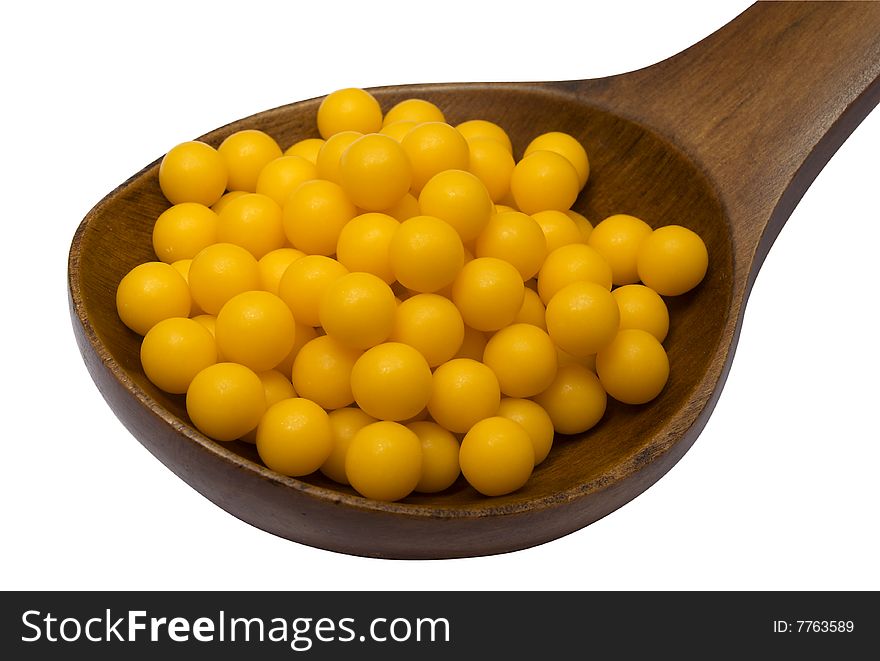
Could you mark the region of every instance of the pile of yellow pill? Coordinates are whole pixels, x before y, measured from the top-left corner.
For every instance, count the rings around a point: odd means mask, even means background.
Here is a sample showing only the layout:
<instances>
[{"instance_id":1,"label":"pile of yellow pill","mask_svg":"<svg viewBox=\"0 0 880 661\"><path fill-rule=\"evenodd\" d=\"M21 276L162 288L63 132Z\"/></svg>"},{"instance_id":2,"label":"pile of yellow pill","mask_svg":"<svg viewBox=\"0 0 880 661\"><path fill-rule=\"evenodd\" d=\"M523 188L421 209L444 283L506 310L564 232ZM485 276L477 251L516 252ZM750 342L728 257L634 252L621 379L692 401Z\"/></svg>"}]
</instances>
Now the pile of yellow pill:
<instances>
[{"instance_id":1,"label":"pile of yellow pill","mask_svg":"<svg viewBox=\"0 0 880 661\"><path fill-rule=\"evenodd\" d=\"M161 161L158 184L171 206L156 219L151 239L157 260L136 266L119 282L116 299L120 321L142 337L141 360L146 377L163 391L183 397L194 427L215 440L254 442L265 466L287 476L304 476L318 471L369 498L394 502L414 492L441 493L462 477L481 494L497 497L520 489L551 451L555 434L581 434L601 422L608 396L627 404L645 404L662 393L670 367L663 344L671 323L664 297L681 295L701 283L708 266L707 249L698 234L678 224L654 228L634 215L614 214L595 225L571 208L591 175L587 151L574 136L557 131L535 136L518 160L503 127L476 117L453 126L440 108L425 99L406 99L385 110L368 91L350 88L327 95L316 112L316 135L284 146L262 130L233 132L216 148L197 140L174 146Z\"/></svg>"}]
</instances>

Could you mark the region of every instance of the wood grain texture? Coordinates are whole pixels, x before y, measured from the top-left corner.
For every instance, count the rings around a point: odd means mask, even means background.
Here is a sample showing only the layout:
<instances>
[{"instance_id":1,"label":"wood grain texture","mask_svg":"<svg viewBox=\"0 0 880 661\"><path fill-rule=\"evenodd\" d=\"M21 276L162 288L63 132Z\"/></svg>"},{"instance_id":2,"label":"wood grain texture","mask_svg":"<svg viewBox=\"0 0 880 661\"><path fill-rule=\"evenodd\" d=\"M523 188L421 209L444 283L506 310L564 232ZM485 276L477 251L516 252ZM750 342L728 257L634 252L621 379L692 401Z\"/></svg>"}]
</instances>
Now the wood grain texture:
<instances>
[{"instance_id":1,"label":"wood grain texture","mask_svg":"<svg viewBox=\"0 0 880 661\"><path fill-rule=\"evenodd\" d=\"M153 258L150 239L153 221L168 205L158 188L157 161L115 189L86 216L73 238L69 264L69 308L78 345L97 387L124 424L158 459L205 496L242 520L285 538L331 550L374 557L441 558L500 553L539 544L586 526L636 497L669 470L696 440L717 400L730 365L749 288L771 244L801 196L829 158L880 99L880 3L768 3L755 6L693 48L647 69L599 80L540 83L418 85L372 89L385 110L403 98L418 96L440 104L452 124L477 117L495 121L509 130L517 156L534 136L549 130L567 131L582 141L591 157L591 180L574 207L595 221L613 213L633 213L655 226L675 223L694 228L707 242L711 265L703 284L685 296L668 299L672 324L667 342L671 366L670 382L657 400L640 408L610 403L604 421L585 435L557 438L552 452L523 489L501 498L482 498L461 480L441 495L417 495L392 504L370 501L317 475L293 480L262 467L251 444L214 442L191 428L182 398L160 392L143 376L138 357L140 338L123 326L116 315L114 297L119 279L136 264ZM285 146L316 133L314 120L319 98L256 114L202 136L214 146L235 130L260 127Z\"/></svg>"}]
</instances>

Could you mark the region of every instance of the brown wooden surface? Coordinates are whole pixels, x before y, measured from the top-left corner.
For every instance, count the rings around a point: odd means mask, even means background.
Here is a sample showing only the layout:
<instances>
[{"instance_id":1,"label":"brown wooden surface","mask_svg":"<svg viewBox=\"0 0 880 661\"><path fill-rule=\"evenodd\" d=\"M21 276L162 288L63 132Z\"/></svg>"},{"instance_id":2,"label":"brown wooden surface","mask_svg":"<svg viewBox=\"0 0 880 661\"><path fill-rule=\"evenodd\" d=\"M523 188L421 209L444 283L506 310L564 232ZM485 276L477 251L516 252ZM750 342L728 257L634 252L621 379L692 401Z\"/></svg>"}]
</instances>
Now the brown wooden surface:
<instances>
[{"instance_id":1,"label":"brown wooden surface","mask_svg":"<svg viewBox=\"0 0 880 661\"><path fill-rule=\"evenodd\" d=\"M595 221L618 212L637 214L654 226L679 223L700 232L710 251L710 267L703 284L686 296L669 299L672 327L667 342L671 366L670 382L658 400L639 408L612 403L599 426L579 437L557 437L553 451L522 490L501 498L483 498L461 481L439 496L415 495L391 505L368 500L317 475L303 479L283 478L262 466L248 443L214 443L189 426L182 397L163 394L145 379L138 360L139 337L122 325L115 312L115 289L122 276L136 264L153 258L150 239L153 221L168 205L159 191L155 162L113 191L89 213L75 234L70 254L69 285L71 315L79 348L98 388L123 423L163 463L216 504L257 527L302 543L351 554L401 558L444 558L499 553L539 544L586 526L634 498L661 477L692 445L711 413L730 365L746 298L760 263L786 219L817 173L880 98L880 3L774 3L757 5L694 47L653 67L606 79L535 84L456 84L391 87L373 90L385 110L402 98L417 96L439 103L452 123L480 117L498 122L510 131L517 157L532 137L549 130L569 131L584 143L591 158L591 181L574 207ZM203 139L216 145L229 133L245 128L265 129L284 147L301 138L315 136L314 119L319 98L260 113L207 134Z\"/></svg>"}]
</instances>

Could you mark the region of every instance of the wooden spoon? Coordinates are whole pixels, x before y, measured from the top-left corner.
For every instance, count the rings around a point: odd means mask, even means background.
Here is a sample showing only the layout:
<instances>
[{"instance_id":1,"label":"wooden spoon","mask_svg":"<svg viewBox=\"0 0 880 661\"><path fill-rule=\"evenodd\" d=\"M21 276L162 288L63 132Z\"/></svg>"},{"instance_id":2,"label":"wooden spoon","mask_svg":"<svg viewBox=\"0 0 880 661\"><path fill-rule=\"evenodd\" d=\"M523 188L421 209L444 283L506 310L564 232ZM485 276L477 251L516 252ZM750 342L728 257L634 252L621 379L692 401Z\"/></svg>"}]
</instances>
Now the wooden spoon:
<instances>
[{"instance_id":1,"label":"wooden spoon","mask_svg":"<svg viewBox=\"0 0 880 661\"><path fill-rule=\"evenodd\" d=\"M162 393L145 378L139 363L139 337L122 325L115 311L115 289L122 276L135 265L154 258L150 240L153 221L169 205L159 191L156 161L108 194L85 218L74 236L69 259L70 312L80 352L102 395L133 435L182 479L224 509L259 528L304 544L359 555L399 558L445 558L499 553L536 545L584 527L634 498L666 473L697 439L718 398L732 359L748 293L767 251L802 195L829 158L880 99L880 3L787 3L756 4L722 29L677 56L636 72L594 80L540 83L415 85L372 89L386 110L399 100L416 96L438 103L451 123L481 117L507 127L518 155L533 136L552 130L568 131L584 143L591 158L592 179L574 207L595 221L621 211L639 216L655 226L678 223L692 228L706 240L711 264L704 282L689 294L668 300L673 326L666 343L671 363L671 379L659 399L638 408L612 403L598 427L578 437L557 437L551 454L523 489L504 497L482 498L462 480L441 495L417 495L392 504L367 500L317 474L301 479L283 477L262 466L252 446L242 442L218 443L197 432L187 420L183 398ZM209 133L201 139L217 146L231 132L247 128L264 129L284 146L314 135L318 98L256 114Z\"/></svg>"}]
</instances>

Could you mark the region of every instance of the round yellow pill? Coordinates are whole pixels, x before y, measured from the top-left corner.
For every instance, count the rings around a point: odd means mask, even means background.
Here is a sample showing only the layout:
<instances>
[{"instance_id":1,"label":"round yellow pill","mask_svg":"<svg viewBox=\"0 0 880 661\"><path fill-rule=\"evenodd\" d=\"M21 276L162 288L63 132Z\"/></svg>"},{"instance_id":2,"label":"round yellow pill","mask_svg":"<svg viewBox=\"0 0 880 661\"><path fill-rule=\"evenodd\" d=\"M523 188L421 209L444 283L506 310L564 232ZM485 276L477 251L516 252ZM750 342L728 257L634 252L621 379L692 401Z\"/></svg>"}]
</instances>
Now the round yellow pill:
<instances>
[{"instance_id":1,"label":"round yellow pill","mask_svg":"<svg viewBox=\"0 0 880 661\"><path fill-rule=\"evenodd\" d=\"M694 231L675 224L655 229L642 243L637 258L638 274L643 283L663 296L677 296L691 290L701 282L708 268L708 253L704 242Z\"/></svg>"},{"instance_id":2,"label":"round yellow pill","mask_svg":"<svg viewBox=\"0 0 880 661\"><path fill-rule=\"evenodd\" d=\"M316 158L316 166L319 178L341 184L341 173L340 168L342 155L350 145L365 134L357 131L344 131L331 136L321 147Z\"/></svg>"},{"instance_id":3,"label":"round yellow pill","mask_svg":"<svg viewBox=\"0 0 880 661\"><path fill-rule=\"evenodd\" d=\"M637 266L637 257L641 244L652 232L651 226L638 218L625 214L617 214L608 217L596 225L589 237L589 245L599 253L611 267L613 284L618 285L634 284L639 281Z\"/></svg>"},{"instance_id":4,"label":"round yellow pill","mask_svg":"<svg viewBox=\"0 0 880 661\"><path fill-rule=\"evenodd\" d=\"M550 300L546 309L546 322L549 335L560 348L574 356L582 358L598 352L613 340L619 328L619 310L615 299L607 289L594 283L581 281L568 285L555 294Z\"/></svg>"},{"instance_id":5,"label":"round yellow pill","mask_svg":"<svg viewBox=\"0 0 880 661\"><path fill-rule=\"evenodd\" d=\"M233 200L225 206L219 215L217 230L218 241L238 245L246 249L258 260L270 251L281 248L285 240L281 208L272 198L258 193L249 193Z\"/></svg>"},{"instance_id":6,"label":"round yellow pill","mask_svg":"<svg viewBox=\"0 0 880 661\"><path fill-rule=\"evenodd\" d=\"M124 276L117 287L116 296L116 304L119 317L126 326L140 335L144 335L158 322L171 317L189 317L191 305L190 291L184 278L174 267L163 262L146 262L135 267Z\"/></svg>"},{"instance_id":7,"label":"round yellow pill","mask_svg":"<svg viewBox=\"0 0 880 661\"><path fill-rule=\"evenodd\" d=\"M402 222L392 238L389 247L390 264L395 277L403 286L416 291L426 293L434 292L453 282L464 264L464 249L459 235L452 226L436 217L420 215Z\"/></svg>"},{"instance_id":8,"label":"round yellow pill","mask_svg":"<svg viewBox=\"0 0 880 661\"><path fill-rule=\"evenodd\" d=\"M469 148L469 160L468 171L478 177L485 187L492 201L497 202L504 198L509 193L511 176L516 163L511 154L505 146L497 140L490 138L474 138L468 140Z\"/></svg>"},{"instance_id":9,"label":"round yellow pill","mask_svg":"<svg viewBox=\"0 0 880 661\"><path fill-rule=\"evenodd\" d=\"M400 143L408 157L412 170L412 180L411 187L414 193L419 193L424 185L435 175L445 170L467 170L469 163L469 147L463 136L453 127L445 123L435 121L419 124L408 132Z\"/></svg>"},{"instance_id":10,"label":"round yellow pill","mask_svg":"<svg viewBox=\"0 0 880 661\"><path fill-rule=\"evenodd\" d=\"M390 340L412 346L423 355L431 367L435 367L453 358L460 348L464 338L464 325L459 311L449 299L436 294L417 294L402 302L396 309Z\"/></svg>"},{"instance_id":11,"label":"round yellow pill","mask_svg":"<svg viewBox=\"0 0 880 661\"><path fill-rule=\"evenodd\" d=\"M235 295L252 290L259 289L260 281L259 266L254 256L243 247L228 243L217 243L203 249L194 257L189 269L189 287L193 298L204 312L216 315L224 304Z\"/></svg>"},{"instance_id":12,"label":"round yellow pill","mask_svg":"<svg viewBox=\"0 0 880 661\"><path fill-rule=\"evenodd\" d=\"M399 202L382 212L401 222L421 214L421 212L418 201L411 193L406 193Z\"/></svg>"},{"instance_id":13,"label":"round yellow pill","mask_svg":"<svg viewBox=\"0 0 880 661\"><path fill-rule=\"evenodd\" d=\"M521 398L530 397L543 391L553 382L557 369L557 360L556 347L547 332L531 324L513 324L499 330L489 339L484 352L483 361L495 373L502 393L508 396Z\"/></svg>"},{"instance_id":14,"label":"round yellow pill","mask_svg":"<svg viewBox=\"0 0 880 661\"><path fill-rule=\"evenodd\" d=\"M419 414L427 404L431 395L432 383L431 371L424 357L414 347L398 342L387 342L366 350L354 365L351 374L351 387L354 398L360 408L377 419L399 421L407 420Z\"/></svg>"},{"instance_id":15,"label":"round yellow pill","mask_svg":"<svg viewBox=\"0 0 880 661\"><path fill-rule=\"evenodd\" d=\"M332 433L327 413L314 402L303 398L288 398L269 406L259 423L256 438L257 450L261 459L270 469L287 476L303 476L318 470L330 454L332 447Z\"/></svg>"},{"instance_id":16,"label":"round yellow pill","mask_svg":"<svg viewBox=\"0 0 880 661\"><path fill-rule=\"evenodd\" d=\"M284 156L298 156L316 165L318 152L326 141L320 138L307 138L298 141L293 144L284 151Z\"/></svg>"},{"instance_id":17,"label":"round yellow pill","mask_svg":"<svg viewBox=\"0 0 880 661\"><path fill-rule=\"evenodd\" d=\"M332 182L323 180L311 180L303 183L290 194L283 208L282 216L284 232L292 245L308 255L331 255L335 253L340 233L347 222L357 215L357 210L340 186Z\"/></svg>"},{"instance_id":18,"label":"round yellow pill","mask_svg":"<svg viewBox=\"0 0 880 661\"><path fill-rule=\"evenodd\" d=\"M227 187L227 171L225 163L218 151L206 143L198 141L188 141L175 146L162 159L159 169L159 185L166 198L173 204L192 202L210 206L219 200Z\"/></svg>"},{"instance_id":19,"label":"round yellow pill","mask_svg":"<svg viewBox=\"0 0 880 661\"><path fill-rule=\"evenodd\" d=\"M383 126L379 133L387 136L395 140L399 143L410 130L417 125L417 122L410 120L401 120Z\"/></svg>"},{"instance_id":20,"label":"round yellow pill","mask_svg":"<svg viewBox=\"0 0 880 661\"><path fill-rule=\"evenodd\" d=\"M418 201L422 214L438 217L452 226L457 231L463 242L468 242L476 238L485 228L494 212L494 206L484 185L475 175L462 170L448 169L434 175L425 183L419 195Z\"/></svg>"},{"instance_id":21,"label":"round yellow pill","mask_svg":"<svg viewBox=\"0 0 880 661\"><path fill-rule=\"evenodd\" d=\"M242 364L257 372L268 370L279 364L290 351L294 343L295 333L294 318L288 306L277 296L266 291L254 290L236 295L226 302L217 314L215 332L218 348L226 359Z\"/></svg>"},{"instance_id":22,"label":"round yellow pill","mask_svg":"<svg viewBox=\"0 0 880 661\"><path fill-rule=\"evenodd\" d=\"M436 368L433 377L433 386L428 403L428 410L431 416L436 422L452 432L465 433L478 421L496 414L500 401L500 389L497 378L491 368L475 360L463 358L450 360Z\"/></svg>"},{"instance_id":23,"label":"round yellow pill","mask_svg":"<svg viewBox=\"0 0 880 661\"><path fill-rule=\"evenodd\" d=\"M581 234L582 242L588 243L591 232L592 234L593 227L592 223L583 215L573 210L568 210L564 212L568 217L574 221Z\"/></svg>"},{"instance_id":24,"label":"round yellow pill","mask_svg":"<svg viewBox=\"0 0 880 661\"><path fill-rule=\"evenodd\" d=\"M502 145L509 154L513 152L511 141L505 130L499 125L489 121L480 119L466 121L456 125L456 129L461 133L470 144L478 140L489 139L493 140Z\"/></svg>"},{"instance_id":25,"label":"round yellow pill","mask_svg":"<svg viewBox=\"0 0 880 661\"><path fill-rule=\"evenodd\" d=\"M421 443L422 455L422 463L421 476L414 490L423 493L435 493L445 490L454 484L460 474L459 459L460 446L458 441L453 434L436 423L429 421L417 421L404 425L411 431L417 435Z\"/></svg>"},{"instance_id":26,"label":"round yellow pill","mask_svg":"<svg viewBox=\"0 0 880 661\"><path fill-rule=\"evenodd\" d=\"M326 139L343 131L357 131L363 133L377 132L382 126L383 116L379 103L369 92L356 88L346 88L332 92L323 99L317 111L317 123L319 132L322 138Z\"/></svg>"},{"instance_id":27,"label":"round yellow pill","mask_svg":"<svg viewBox=\"0 0 880 661\"><path fill-rule=\"evenodd\" d=\"M276 141L269 135L263 131L252 129L244 129L236 132L225 138L217 150L223 159L226 166L228 175L227 186L230 190L238 190L250 192L256 192L257 180L263 168L270 162L282 156L282 152Z\"/></svg>"},{"instance_id":28,"label":"round yellow pill","mask_svg":"<svg viewBox=\"0 0 880 661\"><path fill-rule=\"evenodd\" d=\"M200 371L192 380L186 394L186 406L189 416L196 428L207 436L219 441L231 441L241 437L256 427L266 409L265 391L260 378L250 369L237 363L224 362L211 365Z\"/></svg>"},{"instance_id":29,"label":"round yellow pill","mask_svg":"<svg viewBox=\"0 0 880 661\"><path fill-rule=\"evenodd\" d=\"M494 416L477 422L467 433L461 443L460 458L461 471L468 483L479 492L487 496L501 496L515 491L524 486L533 471L535 460L532 442L526 430L516 422L504 417Z\"/></svg>"},{"instance_id":30,"label":"round yellow pill","mask_svg":"<svg viewBox=\"0 0 880 661\"><path fill-rule=\"evenodd\" d=\"M356 140L343 152L340 162L340 183L351 201L361 209L375 211L386 209L399 202L409 190L412 179L412 173L408 158L400 144L392 138L378 134L368 134Z\"/></svg>"},{"instance_id":31,"label":"round yellow pill","mask_svg":"<svg viewBox=\"0 0 880 661\"><path fill-rule=\"evenodd\" d=\"M495 257L507 261L518 270L523 280L527 280L536 275L544 262L546 255L546 240L541 228L533 218L520 212L502 212L493 216L477 238L475 246L477 257Z\"/></svg>"},{"instance_id":32,"label":"round yellow pill","mask_svg":"<svg viewBox=\"0 0 880 661\"><path fill-rule=\"evenodd\" d=\"M422 467L422 455L421 442L415 433L400 423L386 421L380 421L368 425L357 431L348 448L345 465L346 475L351 486L364 497L384 501L394 501L405 497L412 492L421 479Z\"/></svg>"},{"instance_id":33,"label":"round yellow pill","mask_svg":"<svg viewBox=\"0 0 880 661\"><path fill-rule=\"evenodd\" d=\"M531 324L541 329L546 331L545 307L538 294L533 289L526 287L524 291L524 297L522 305L514 320L515 323L524 323Z\"/></svg>"},{"instance_id":34,"label":"round yellow pill","mask_svg":"<svg viewBox=\"0 0 880 661\"><path fill-rule=\"evenodd\" d=\"M396 304L392 290L382 279L369 273L355 272L344 275L328 285L319 305L319 318L322 326L327 334L349 347L365 350L387 340L394 325Z\"/></svg>"},{"instance_id":35,"label":"round yellow pill","mask_svg":"<svg viewBox=\"0 0 880 661\"><path fill-rule=\"evenodd\" d=\"M209 207L218 215L228 203L240 196L247 194L247 191L240 191L232 190L223 194L219 200Z\"/></svg>"},{"instance_id":36,"label":"round yellow pill","mask_svg":"<svg viewBox=\"0 0 880 661\"><path fill-rule=\"evenodd\" d=\"M175 394L185 393L195 375L203 369L217 362L217 351L213 335L200 323L191 319L180 317L175 317L160 321L149 330L144 337L140 350L141 364L148 379L163 391Z\"/></svg>"},{"instance_id":37,"label":"round yellow pill","mask_svg":"<svg viewBox=\"0 0 880 661\"><path fill-rule=\"evenodd\" d=\"M427 122L445 122L445 118L443 113L438 106L424 99L410 98L402 101L393 106L386 114L383 121L383 126L387 126L394 123L402 121L411 121L419 124Z\"/></svg>"},{"instance_id":38,"label":"round yellow pill","mask_svg":"<svg viewBox=\"0 0 880 661\"><path fill-rule=\"evenodd\" d=\"M278 295L286 303L293 313L295 320L299 323L315 327L320 325L320 303L327 288L335 280L349 273L348 269L336 260L322 255L307 255L290 263L279 281Z\"/></svg>"},{"instance_id":39,"label":"round yellow pill","mask_svg":"<svg viewBox=\"0 0 880 661\"><path fill-rule=\"evenodd\" d=\"M267 408L282 400L297 397L297 394L288 377L275 369L257 373L263 385L266 399ZM241 440L252 444L256 444L256 437L257 429L256 428L242 436Z\"/></svg>"},{"instance_id":40,"label":"round yellow pill","mask_svg":"<svg viewBox=\"0 0 880 661\"><path fill-rule=\"evenodd\" d=\"M363 353L359 350L347 347L330 336L322 335L307 342L299 351L294 360L291 372L293 385L300 396L310 399L327 410L346 407L354 401L351 385L352 368Z\"/></svg>"},{"instance_id":41,"label":"round yellow pill","mask_svg":"<svg viewBox=\"0 0 880 661\"><path fill-rule=\"evenodd\" d=\"M384 213L370 212L354 217L341 230L337 245L336 253L338 261L352 272L359 271L373 274L390 285L396 280L390 261L390 247L391 241L400 224L396 219Z\"/></svg>"},{"instance_id":42,"label":"round yellow pill","mask_svg":"<svg viewBox=\"0 0 880 661\"><path fill-rule=\"evenodd\" d=\"M304 253L293 248L278 248L267 253L262 257L258 261L260 280L260 288L271 293L278 295L280 280L289 265L298 259L305 256Z\"/></svg>"},{"instance_id":43,"label":"round yellow pill","mask_svg":"<svg viewBox=\"0 0 880 661\"><path fill-rule=\"evenodd\" d=\"M565 245L583 243L583 235L576 221L565 212L554 210L546 210L532 214L532 218L539 224L545 237L548 254Z\"/></svg>"},{"instance_id":44,"label":"round yellow pill","mask_svg":"<svg viewBox=\"0 0 880 661\"><path fill-rule=\"evenodd\" d=\"M218 215L210 208L198 203L182 203L170 207L158 217L153 227L152 240L154 251L160 261L170 263L183 259L192 259L201 249L217 242Z\"/></svg>"},{"instance_id":45,"label":"round yellow pill","mask_svg":"<svg viewBox=\"0 0 880 661\"><path fill-rule=\"evenodd\" d=\"M461 346L452 358L466 358L481 362L488 339L488 334L465 325L464 330L464 335Z\"/></svg>"},{"instance_id":46,"label":"round yellow pill","mask_svg":"<svg viewBox=\"0 0 880 661\"><path fill-rule=\"evenodd\" d=\"M564 434L572 434L581 433L594 427L604 415L607 403L606 393L595 373L582 364L571 363L559 366L555 380L548 389L533 398L549 415L557 432Z\"/></svg>"},{"instance_id":47,"label":"round yellow pill","mask_svg":"<svg viewBox=\"0 0 880 661\"><path fill-rule=\"evenodd\" d=\"M479 257L465 264L453 283L452 299L460 311L465 324L478 330L487 331L497 330L512 323L520 309L524 298L524 286L519 271L506 261L492 257Z\"/></svg>"},{"instance_id":48,"label":"round yellow pill","mask_svg":"<svg viewBox=\"0 0 880 661\"><path fill-rule=\"evenodd\" d=\"M596 370L602 385L608 394L619 401L629 404L643 404L650 401L659 395L668 380L669 372L669 363L667 355L659 341L648 332L638 329L626 329L619 332L612 343L601 350L596 357Z\"/></svg>"},{"instance_id":49,"label":"round yellow pill","mask_svg":"<svg viewBox=\"0 0 880 661\"><path fill-rule=\"evenodd\" d=\"M518 209L530 215L545 210L555 210L564 211L570 208L575 201L580 189L580 185L577 172L570 162L564 157L555 152L543 150L537 150L524 157L515 167L511 175L510 189Z\"/></svg>"},{"instance_id":50,"label":"round yellow pill","mask_svg":"<svg viewBox=\"0 0 880 661\"><path fill-rule=\"evenodd\" d=\"M669 329L669 315L667 307L662 298L653 290L643 285L634 284L616 288L611 292L617 302L620 313L620 329L636 328L649 332L661 343L665 339Z\"/></svg>"},{"instance_id":51,"label":"round yellow pill","mask_svg":"<svg viewBox=\"0 0 880 661\"><path fill-rule=\"evenodd\" d=\"M554 438L554 426L549 414L538 404L530 399L502 398L497 415L511 420L517 423L525 429L532 443L535 457L534 462L536 466L545 460L551 450Z\"/></svg>"},{"instance_id":52,"label":"round yellow pill","mask_svg":"<svg viewBox=\"0 0 880 661\"><path fill-rule=\"evenodd\" d=\"M304 182L318 177L317 167L311 162L299 156L291 155L278 158L268 163L260 172L256 184L256 192L274 200L279 206L283 206L289 196L298 186Z\"/></svg>"},{"instance_id":53,"label":"round yellow pill","mask_svg":"<svg viewBox=\"0 0 880 661\"><path fill-rule=\"evenodd\" d=\"M612 273L609 265L596 250L584 244L577 243L563 246L549 253L538 274L538 293L546 305L556 293L569 284L581 281L592 282L610 290Z\"/></svg>"},{"instance_id":54,"label":"round yellow pill","mask_svg":"<svg viewBox=\"0 0 880 661\"><path fill-rule=\"evenodd\" d=\"M532 140L524 151L524 157L536 151L543 150L554 152L566 158L572 165L577 172L580 190L584 187L589 177L590 170L588 158L586 151L581 143L571 135L561 132L550 132L541 135Z\"/></svg>"},{"instance_id":55,"label":"round yellow pill","mask_svg":"<svg viewBox=\"0 0 880 661\"><path fill-rule=\"evenodd\" d=\"M358 408L347 407L334 410L328 413L333 442L330 454L321 466L320 471L327 477L340 484L349 484L345 471L345 462L349 447L356 433L364 427L377 421Z\"/></svg>"}]
</instances>

